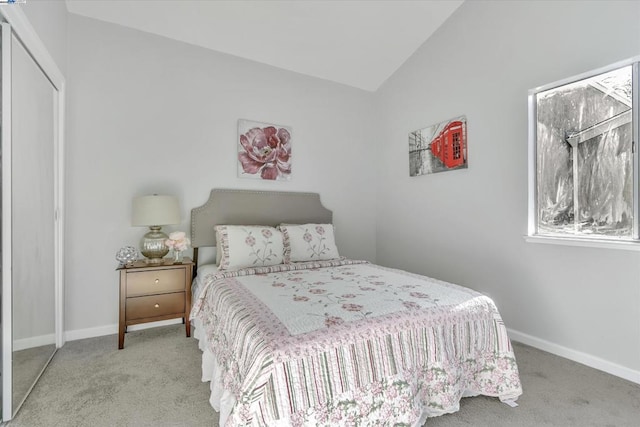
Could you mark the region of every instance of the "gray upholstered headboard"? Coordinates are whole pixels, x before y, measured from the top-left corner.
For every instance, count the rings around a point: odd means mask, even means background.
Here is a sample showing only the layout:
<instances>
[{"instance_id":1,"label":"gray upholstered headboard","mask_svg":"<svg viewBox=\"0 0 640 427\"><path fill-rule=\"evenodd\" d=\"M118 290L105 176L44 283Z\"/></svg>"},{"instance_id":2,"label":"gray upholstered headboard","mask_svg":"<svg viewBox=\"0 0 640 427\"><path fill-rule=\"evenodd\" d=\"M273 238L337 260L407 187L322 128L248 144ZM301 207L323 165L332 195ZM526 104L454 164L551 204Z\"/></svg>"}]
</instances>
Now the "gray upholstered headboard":
<instances>
[{"instance_id":1,"label":"gray upholstered headboard","mask_svg":"<svg viewBox=\"0 0 640 427\"><path fill-rule=\"evenodd\" d=\"M191 240L194 251L194 259L197 263L197 251L198 247L216 246L215 233L214 229L215 225L262 225L276 226L282 223L302 224L307 223L332 223L332 212L321 205L319 193L258 191L248 190L213 189L206 203L191 210Z\"/></svg>"}]
</instances>

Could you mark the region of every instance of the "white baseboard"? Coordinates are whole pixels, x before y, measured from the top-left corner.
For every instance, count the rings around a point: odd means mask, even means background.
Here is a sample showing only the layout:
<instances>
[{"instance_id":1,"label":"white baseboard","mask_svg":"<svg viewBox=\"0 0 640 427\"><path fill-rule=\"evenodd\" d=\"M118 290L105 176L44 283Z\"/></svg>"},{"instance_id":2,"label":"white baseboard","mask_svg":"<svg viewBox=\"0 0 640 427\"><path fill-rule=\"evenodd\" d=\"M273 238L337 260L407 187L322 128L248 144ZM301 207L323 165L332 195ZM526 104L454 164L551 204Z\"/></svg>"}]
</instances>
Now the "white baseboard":
<instances>
[{"instance_id":1,"label":"white baseboard","mask_svg":"<svg viewBox=\"0 0 640 427\"><path fill-rule=\"evenodd\" d=\"M13 343L13 351L18 351L47 345L56 344L55 335L54 333L50 334L32 337L14 340Z\"/></svg>"},{"instance_id":2,"label":"white baseboard","mask_svg":"<svg viewBox=\"0 0 640 427\"><path fill-rule=\"evenodd\" d=\"M512 329L508 329L508 336L513 340L568 359L605 372L618 377L640 384L640 372L617 364L613 362L585 353L562 346Z\"/></svg>"},{"instance_id":3,"label":"white baseboard","mask_svg":"<svg viewBox=\"0 0 640 427\"><path fill-rule=\"evenodd\" d=\"M118 334L118 324L107 325L98 327L74 330L69 331L65 331L65 341L71 341L102 336L116 334ZM127 328L128 331L137 331L145 329L182 323L182 319L178 318L176 319L172 319L155 322L151 322L137 325L132 325Z\"/></svg>"}]
</instances>

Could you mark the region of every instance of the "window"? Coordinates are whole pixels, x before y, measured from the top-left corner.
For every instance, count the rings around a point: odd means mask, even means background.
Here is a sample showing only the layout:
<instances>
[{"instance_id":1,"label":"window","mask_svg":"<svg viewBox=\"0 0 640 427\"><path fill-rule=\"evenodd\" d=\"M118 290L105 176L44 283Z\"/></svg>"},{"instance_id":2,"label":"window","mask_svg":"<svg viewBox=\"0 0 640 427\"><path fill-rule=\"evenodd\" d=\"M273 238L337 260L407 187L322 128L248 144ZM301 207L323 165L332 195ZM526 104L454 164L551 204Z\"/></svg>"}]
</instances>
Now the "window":
<instances>
[{"instance_id":1,"label":"window","mask_svg":"<svg viewBox=\"0 0 640 427\"><path fill-rule=\"evenodd\" d=\"M634 144L637 139L638 103L637 90L638 63L629 61L530 91L529 96L530 169L529 180L529 236L570 237L574 239L639 241L638 191L638 157Z\"/></svg>"},{"instance_id":2,"label":"window","mask_svg":"<svg viewBox=\"0 0 640 427\"><path fill-rule=\"evenodd\" d=\"M456 132L457 133L453 133L453 159L460 159L461 152L460 139L460 133Z\"/></svg>"}]
</instances>

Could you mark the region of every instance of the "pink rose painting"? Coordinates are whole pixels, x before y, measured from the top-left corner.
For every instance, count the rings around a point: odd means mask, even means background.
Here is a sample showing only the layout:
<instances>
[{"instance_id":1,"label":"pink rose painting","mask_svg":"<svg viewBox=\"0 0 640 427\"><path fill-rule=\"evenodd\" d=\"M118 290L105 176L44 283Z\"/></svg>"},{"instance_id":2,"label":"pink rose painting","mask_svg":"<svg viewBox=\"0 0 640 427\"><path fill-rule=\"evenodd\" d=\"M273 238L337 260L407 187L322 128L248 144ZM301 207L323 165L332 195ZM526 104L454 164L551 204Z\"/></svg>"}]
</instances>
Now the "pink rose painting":
<instances>
[{"instance_id":1,"label":"pink rose painting","mask_svg":"<svg viewBox=\"0 0 640 427\"><path fill-rule=\"evenodd\" d=\"M245 120L238 120L238 173L238 177L268 180L290 180L291 170L291 128L289 127Z\"/></svg>"}]
</instances>

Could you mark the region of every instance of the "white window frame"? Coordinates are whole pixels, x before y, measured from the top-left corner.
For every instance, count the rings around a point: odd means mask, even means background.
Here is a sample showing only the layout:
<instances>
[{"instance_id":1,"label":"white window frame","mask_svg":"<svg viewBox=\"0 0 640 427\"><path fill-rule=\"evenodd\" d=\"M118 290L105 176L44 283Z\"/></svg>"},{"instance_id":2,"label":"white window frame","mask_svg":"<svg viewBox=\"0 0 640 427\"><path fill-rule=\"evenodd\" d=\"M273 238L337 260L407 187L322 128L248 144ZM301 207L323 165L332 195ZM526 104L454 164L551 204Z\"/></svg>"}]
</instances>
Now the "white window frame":
<instances>
[{"instance_id":1,"label":"white window frame","mask_svg":"<svg viewBox=\"0 0 640 427\"><path fill-rule=\"evenodd\" d=\"M639 80L640 56L629 59L542 86L529 90L528 95L528 138L529 142L528 151L528 233L524 240L528 242L617 249L636 250L640 251L640 184L639 180L640 158L638 151L638 141L640 141L639 122L640 118L639 101ZM632 66L632 107L633 115L632 124L633 146L632 150L633 178L634 187L633 194L633 224L632 239L600 236L592 237L573 235L559 235L539 234L537 228L538 221L537 196L537 153L536 149L537 113L536 95L542 92L615 70L630 65Z\"/></svg>"}]
</instances>

